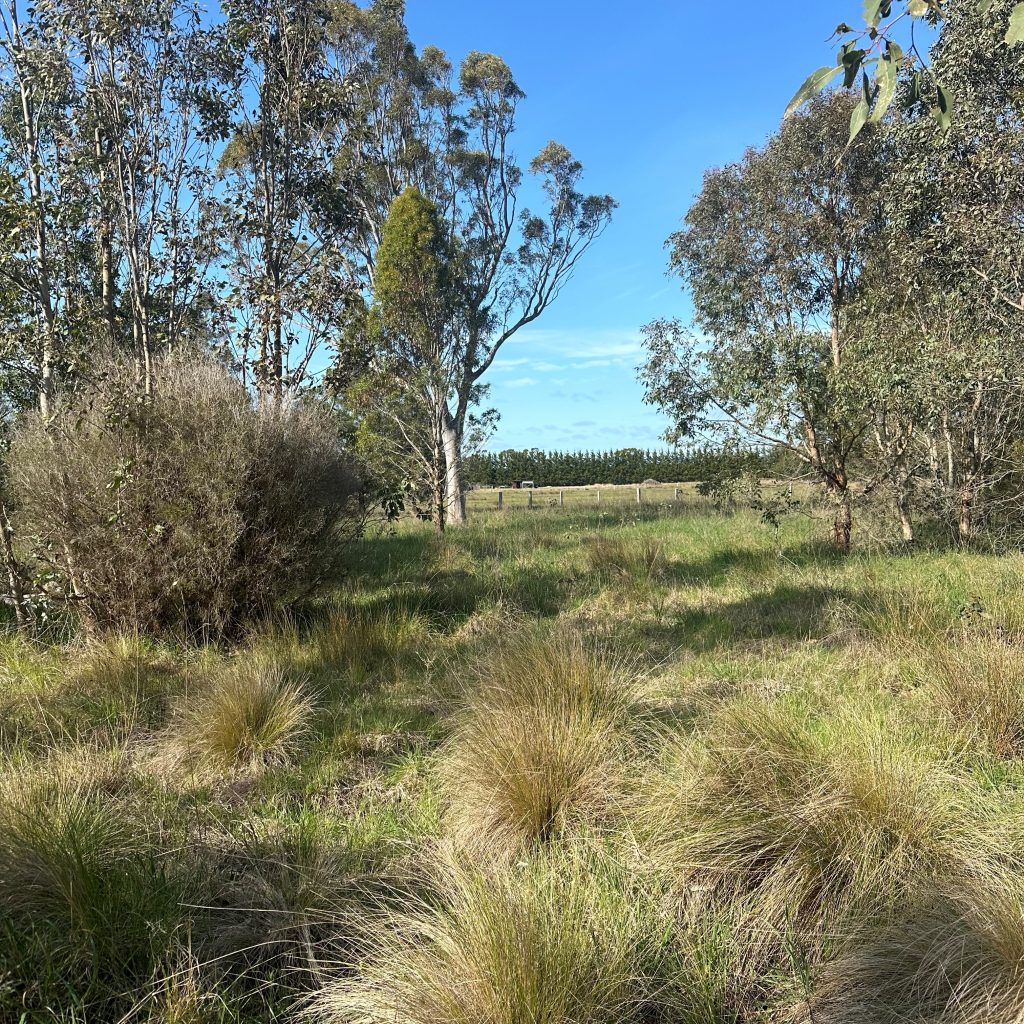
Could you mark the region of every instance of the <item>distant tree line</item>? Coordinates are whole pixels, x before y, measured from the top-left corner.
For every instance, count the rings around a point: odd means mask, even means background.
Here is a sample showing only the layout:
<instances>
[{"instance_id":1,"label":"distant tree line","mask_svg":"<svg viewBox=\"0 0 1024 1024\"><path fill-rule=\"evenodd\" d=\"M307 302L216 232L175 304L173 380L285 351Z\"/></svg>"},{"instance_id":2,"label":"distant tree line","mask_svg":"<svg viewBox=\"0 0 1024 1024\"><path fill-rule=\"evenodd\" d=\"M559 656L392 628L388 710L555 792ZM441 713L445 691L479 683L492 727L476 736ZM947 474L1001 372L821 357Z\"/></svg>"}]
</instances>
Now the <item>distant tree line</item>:
<instances>
[{"instance_id":1,"label":"distant tree line","mask_svg":"<svg viewBox=\"0 0 1024 1024\"><path fill-rule=\"evenodd\" d=\"M650 479L671 483L704 482L725 477L753 476L766 477L791 475L798 465L783 452L771 446L736 447L709 444L704 446L658 450L632 448L603 451L547 451L532 449L474 453L466 459L466 479L471 485L490 487L510 486L514 481L531 480L539 487L560 487L635 484Z\"/></svg>"}]
</instances>

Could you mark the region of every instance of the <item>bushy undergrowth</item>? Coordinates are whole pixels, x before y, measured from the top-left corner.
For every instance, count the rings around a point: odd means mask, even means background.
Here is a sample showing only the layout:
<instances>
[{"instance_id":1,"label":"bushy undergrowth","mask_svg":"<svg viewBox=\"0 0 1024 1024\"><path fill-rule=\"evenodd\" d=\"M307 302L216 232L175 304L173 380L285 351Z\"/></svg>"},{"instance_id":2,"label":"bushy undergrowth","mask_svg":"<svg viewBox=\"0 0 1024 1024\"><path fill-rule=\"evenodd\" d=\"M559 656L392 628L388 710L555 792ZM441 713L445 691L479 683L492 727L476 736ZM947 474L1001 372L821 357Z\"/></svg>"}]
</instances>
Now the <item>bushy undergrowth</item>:
<instances>
[{"instance_id":1,"label":"bushy undergrowth","mask_svg":"<svg viewBox=\"0 0 1024 1024\"><path fill-rule=\"evenodd\" d=\"M241 620L301 596L326 577L358 524L358 483L330 420L301 406L282 410L256 409L244 387L215 362L177 356L159 364L153 396L140 396L132 368L115 364L47 421L30 416L17 430L8 456L17 535L29 546L24 555L51 595L59 593L71 607L99 626L215 635L235 628Z\"/></svg>"},{"instance_id":2,"label":"bushy undergrowth","mask_svg":"<svg viewBox=\"0 0 1024 1024\"><path fill-rule=\"evenodd\" d=\"M1003 1024L1024 1012L1024 889L1019 630L1024 562L967 552L861 553L840 561L818 545L806 522L786 522L775 535L747 515L601 515L584 511L497 516L449 533L443 542L412 526L356 542L337 591L250 630L241 645L196 646L131 630L56 647L13 635L0 644L0 1021L267 1024L313 1012L328 1023L453 1024ZM593 537L620 539L607 551Z\"/></svg>"}]
</instances>

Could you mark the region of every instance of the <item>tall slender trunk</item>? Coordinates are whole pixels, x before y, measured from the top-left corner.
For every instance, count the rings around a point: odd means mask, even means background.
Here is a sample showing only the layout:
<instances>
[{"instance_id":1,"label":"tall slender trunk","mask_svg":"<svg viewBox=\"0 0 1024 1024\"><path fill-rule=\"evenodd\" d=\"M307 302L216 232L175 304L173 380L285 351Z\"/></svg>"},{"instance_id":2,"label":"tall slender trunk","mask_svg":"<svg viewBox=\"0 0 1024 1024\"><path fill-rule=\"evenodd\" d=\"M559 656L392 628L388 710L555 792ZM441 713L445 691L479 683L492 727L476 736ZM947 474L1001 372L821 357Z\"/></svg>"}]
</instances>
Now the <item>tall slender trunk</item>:
<instances>
[{"instance_id":1,"label":"tall slender trunk","mask_svg":"<svg viewBox=\"0 0 1024 1024\"><path fill-rule=\"evenodd\" d=\"M37 281L37 300L42 318L41 346L38 365L39 374L38 401L41 414L47 419L50 414L54 392L54 371L57 355L57 323L53 297L47 226L47 206L40 173L41 159L35 125L36 114L31 85L22 79L19 82L23 135L27 168L27 175L34 216L34 259ZM11 6L16 41L21 45L20 29L18 25L16 8Z\"/></svg>"},{"instance_id":2,"label":"tall slender trunk","mask_svg":"<svg viewBox=\"0 0 1024 1024\"><path fill-rule=\"evenodd\" d=\"M959 539L962 544L967 544L972 540L974 529L974 493L973 488L969 482L965 482L961 488L959 498L958 531Z\"/></svg>"},{"instance_id":3,"label":"tall slender trunk","mask_svg":"<svg viewBox=\"0 0 1024 1024\"><path fill-rule=\"evenodd\" d=\"M904 481L897 481L895 503L900 522L902 535L905 545L913 545L915 541L915 535L911 512L911 504L908 489Z\"/></svg>"},{"instance_id":4,"label":"tall slender trunk","mask_svg":"<svg viewBox=\"0 0 1024 1024\"><path fill-rule=\"evenodd\" d=\"M445 530L446 507L445 496L445 463L443 443L440 429L435 429L434 435L431 470L432 474L431 484L432 490L432 521L437 534L443 534Z\"/></svg>"},{"instance_id":5,"label":"tall slender trunk","mask_svg":"<svg viewBox=\"0 0 1024 1024\"><path fill-rule=\"evenodd\" d=\"M461 437L457 423L445 404L442 413L441 431L443 440L445 460L445 500L448 523L461 524L466 520L462 475L461 448Z\"/></svg>"},{"instance_id":6,"label":"tall slender trunk","mask_svg":"<svg viewBox=\"0 0 1024 1024\"><path fill-rule=\"evenodd\" d=\"M22 573L13 548L13 530L11 526L5 502L0 501L0 541L2 545L3 559L7 570L9 587L17 625L20 630L27 630L32 620L25 598Z\"/></svg>"}]
</instances>

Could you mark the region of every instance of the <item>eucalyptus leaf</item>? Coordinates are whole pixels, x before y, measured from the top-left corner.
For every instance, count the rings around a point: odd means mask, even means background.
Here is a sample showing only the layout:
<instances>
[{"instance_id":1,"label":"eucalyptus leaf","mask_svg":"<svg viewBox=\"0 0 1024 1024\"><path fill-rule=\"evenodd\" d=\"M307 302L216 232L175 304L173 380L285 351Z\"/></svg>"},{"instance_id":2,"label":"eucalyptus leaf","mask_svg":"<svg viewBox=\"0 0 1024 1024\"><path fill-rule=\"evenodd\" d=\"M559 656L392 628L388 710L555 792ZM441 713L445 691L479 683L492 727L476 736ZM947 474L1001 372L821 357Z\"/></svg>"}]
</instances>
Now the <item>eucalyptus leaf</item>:
<instances>
[{"instance_id":1,"label":"eucalyptus leaf","mask_svg":"<svg viewBox=\"0 0 1024 1024\"><path fill-rule=\"evenodd\" d=\"M812 73L796 93L785 110L784 116L788 116L803 105L814 96L821 92L842 69L842 65L834 67L823 67Z\"/></svg>"}]
</instances>

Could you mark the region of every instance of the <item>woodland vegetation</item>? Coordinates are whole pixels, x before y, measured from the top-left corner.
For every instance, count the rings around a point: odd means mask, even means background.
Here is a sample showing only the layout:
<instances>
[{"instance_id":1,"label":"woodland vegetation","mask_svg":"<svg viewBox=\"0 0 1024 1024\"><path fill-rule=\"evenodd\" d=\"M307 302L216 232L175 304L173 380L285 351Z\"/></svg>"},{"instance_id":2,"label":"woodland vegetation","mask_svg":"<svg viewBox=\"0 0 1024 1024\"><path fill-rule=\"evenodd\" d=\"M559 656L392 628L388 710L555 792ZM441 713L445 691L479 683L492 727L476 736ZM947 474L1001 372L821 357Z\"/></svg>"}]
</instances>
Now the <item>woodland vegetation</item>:
<instances>
[{"instance_id":1,"label":"woodland vegetation","mask_svg":"<svg viewBox=\"0 0 1024 1024\"><path fill-rule=\"evenodd\" d=\"M1007 0L870 0L863 33L842 25L836 66L813 74L774 133L735 164L711 170L669 246L670 266L694 301L694 323L661 320L646 326L642 385L670 420L668 451L493 452L486 377L506 342L548 310L613 216L615 200L584 190L582 165L555 141L522 168L511 156L522 90L500 57L473 51L456 70L438 48L411 44L400 1L225 0L215 16L184 0L41 0L34 6L0 3L0 499L0 1020L29 1024L675 1024L1003 1024L1024 1019L1024 448L1024 47L1024 5ZM695 481L685 500L533 505L464 508L466 488L529 478L542 485ZM931 24L930 48L898 42L921 19Z\"/></svg>"}]
</instances>

